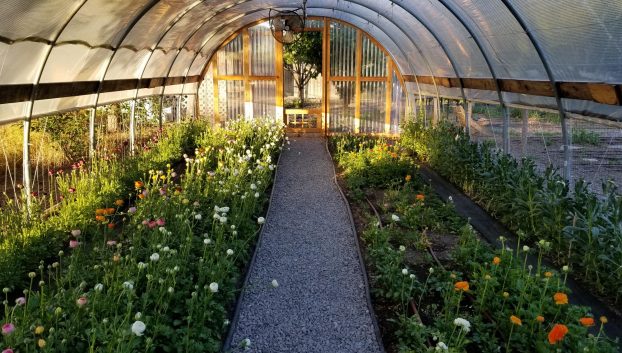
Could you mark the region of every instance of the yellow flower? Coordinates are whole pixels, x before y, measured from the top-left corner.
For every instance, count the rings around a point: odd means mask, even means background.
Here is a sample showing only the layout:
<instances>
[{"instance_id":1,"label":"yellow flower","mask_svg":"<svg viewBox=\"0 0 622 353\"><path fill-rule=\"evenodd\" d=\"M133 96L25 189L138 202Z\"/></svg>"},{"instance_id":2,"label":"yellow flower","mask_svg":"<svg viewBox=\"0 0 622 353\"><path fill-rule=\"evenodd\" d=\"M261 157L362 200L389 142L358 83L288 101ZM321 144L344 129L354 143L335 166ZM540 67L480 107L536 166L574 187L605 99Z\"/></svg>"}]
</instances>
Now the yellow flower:
<instances>
[{"instance_id":1,"label":"yellow flower","mask_svg":"<svg viewBox=\"0 0 622 353\"><path fill-rule=\"evenodd\" d=\"M544 276L547 278L551 278L553 275L553 273L549 271L548 271L544 273Z\"/></svg>"},{"instance_id":2,"label":"yellow flower","mask_svg":"<svg viewBox=\"0 0 622 353\"><path fill-rule=\"evenodd\" d=\"M123 206L124 202L122 199L119 199L115 201L115 205L121 207L119 206Z\"/></svg>"},{"instance_id":3,"label":"yellow flower","mask_svg":"<svg viewBox=\"0 0 622 353\"><path fill-rule=\"evenodd\" d=\"M407 182L411 181L411 177L412 179L411 175L406 175L405 180Z\"/></svg>"},{"instance_id":4,"label":"yellow flower","mask_svg":"<svg viewBox=\"0 0 622 353\"><path fill-rule=\"evenodd\" d=\"M522 322L520 318L514 315L513 314L510 318L511 323L515 325L522 326Z\"/></svg>"},{"instance_id":5,"label":"yellow flower","mask_svg":"<svg viewBox=\"0 0 622 353\"><path fill-rule=\"evenodd\" d=\"M600 317L600 321L603 325L604 324L608 323L608 320L606 316L602 316Z\"/></svg>"},{"instance_id":6,"label":"yellow flower","mask_svg":"<svg viewBox=\"0 0 622 353\"><path fill-rule=\"evenodd\" d=\"M46 341L43 339L39 339L37 342L38 347L40 348L44 348L46 345Z\"/></svg>"},{"instance_id":7,"label":"yellow flower","mask_svg":"<svg viewBox=\"0 0 622 353\"><path fill-rule=\"evenodd\" d=\"M504 298L508 298L509 297L509 293L507 292L503 292L503 296Z\"/></svg>"},{"instance_id":8,"label":"yellow flower","mask_svg":"<svg viewBox=\"0 0 622 353\"><path fill-rule=\"evenodd\" d=\"M35 334L39 335L43 333L45 329L44 328L43 326L37 326L35 329Z\"/></svg>"},{"instance_id":9,"label":"yellow flower","mask_svg":"<svg viewBox=\"0 0 622 353\"><path fill-rule=\"evenodd\" d=\"M456 282L454 287L456 291L465 291L463 292L469 291L469 283L466 281L458 281L460 282Z\"/></svg>"}]
</instances>

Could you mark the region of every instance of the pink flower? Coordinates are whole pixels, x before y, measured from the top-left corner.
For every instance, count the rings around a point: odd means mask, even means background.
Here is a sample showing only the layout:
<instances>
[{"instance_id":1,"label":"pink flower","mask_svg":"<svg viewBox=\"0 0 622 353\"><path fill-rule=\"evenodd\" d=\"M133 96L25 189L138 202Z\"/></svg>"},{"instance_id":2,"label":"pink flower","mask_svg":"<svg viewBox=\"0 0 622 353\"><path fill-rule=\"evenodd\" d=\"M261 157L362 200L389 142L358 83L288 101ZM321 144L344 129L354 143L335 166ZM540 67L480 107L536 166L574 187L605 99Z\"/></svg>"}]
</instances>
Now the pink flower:
<instances>
[{"instance_id":1,"label":"pink flower","mask_svg":"<svg viewBox=\"0 0 622 353\"><path fill-rule=\"evenodd\" d=\"M26 299L24 297L20 297L15 300L16 305L21 306L25 305L26 303Z\"/></svg>"},{"instance_id":2,"label":"pink flower","mask_svg":"<svg viewBox=\"0 0 622 353\"><path fill-rule=\"evenodd\" d=\"M149 221L148 223L148 227L151 229L155 228L157 226L157 222L155 221Z\"/></svg>"},{"instance_id":3,"label":"pink flower","mask_svg":"<svg viewBox=\"0 0 622 353\"><path fill-rule=\"evenodd\" d=\"M15 331L15 327L14 324L10 323L6 323L2 325L2 334L6 336L10 335L11 334Z\"/></svg>"},{"instance_id":4,"label":"pink flower","mask_svg":"<svg viewBox=\"0 0 622 353\"><path fill-rule=\"evenodd\" d=\"M163 218L159 218L156 222L157 225L160 226L164 226L165 224L165 220Z\"/></svg>"},{"instance_id":5,"label":"pink flower","mask_svg":"<svg viewBox=\"0 0 622 353\"><path fill-rule=\"evenodd\" d=\"M118 243L114 240L108 240L106 244L109 246L113 246L117 244Z\"/></svg>"},{"instance_id":6,"label":"pink flower","mask_svg":"<svg viewBox=\"0 0 622 353\"><path fill-rule=\"evenodd\" d=\"M148 225L149 223L149 221L145 219L145 220L142 221L142 225Z\"/></svg>"},{"instance_id":7,"label":"pink flower","mask_svg":"<svg viewBox=\"0 0 622 353\"><path fill-rule=\"evenodd\" d=\"M162 188L159 189L160 195L165 195L166 193L166 189Z\"/></svg>"},{"instance_id":8,"label":"pink flower","mask_svg":"<svg viewBox=\"0 0 622 353\"><path fill-rule=\"evenodd\" d=\"M88 299L84 296L80 296L76 301L77 304L80 308L88 303Z\"/></svg>"},{"instance_id":9,"label":"pink flower","mask_svg":"<svg viewBox=\"0 0 622 353\"><path fill-rule=\"evenodd\" d=\"M14 352L11 348L7 348L3 350L2 353L14 353Z\"/></svg>"},{"instance_id":10,"label":"pink flower","mask_svg":"<svg viewBox=\"0 0 622 353\"><path fill-rule=\"evenodd\" d=\"M70 188L68 189L69 193L75 193L76 191L76 189L74 188Z\"/></svg>"},{"instance_id":11,"label":"pink flower","mask_svg":"<svg viewBox=\"0 0 622 353\"><path fill-rule=\"evenodd\" d=\"M77 248L79 246L79 242L76 240L70 240L69 243L69 247L73 249L73 248Z\"/></svg>"}]
</instances>

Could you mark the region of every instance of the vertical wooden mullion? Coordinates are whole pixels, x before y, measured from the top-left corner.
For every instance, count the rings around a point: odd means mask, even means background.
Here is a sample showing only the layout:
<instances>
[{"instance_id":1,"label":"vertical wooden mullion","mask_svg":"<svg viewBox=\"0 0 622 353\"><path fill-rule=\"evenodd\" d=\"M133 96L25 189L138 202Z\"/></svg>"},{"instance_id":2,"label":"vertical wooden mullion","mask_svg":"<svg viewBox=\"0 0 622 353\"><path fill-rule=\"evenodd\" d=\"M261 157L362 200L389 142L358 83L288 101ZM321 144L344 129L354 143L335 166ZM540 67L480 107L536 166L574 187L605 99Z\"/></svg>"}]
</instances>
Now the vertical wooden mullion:
<instances>
[{"instance_id":1,"label":"vertical wooden mullion","mask_svg":"<svg viewBox=\"0 0 622 353\"><path fill-rule=\"evenodd\" d=\"M360 129L361 121L360 122L361 114L361 81L362 59L362 31L359 29L357 29L356 36L356 44L355 67L355 117L354 121L355 125L354 127L355 133L359 133Z\"/></svg>"},{"instance_id":2,"label":"vertical wooden mullion","mask_svg":"<svg viewBox=\"0 0 622 353\"><path fill-rule=\"evenodd\" d=\"M243 66L244 88L244 114L246 119L252 118L253 113L252 98L252 94L251 83L249 78L251 74L251 49L250 34L248 28L244 28L242 31L243 47Z\"/></svg>"},{"instance_id":3,"label":"vertical wooden mullion","mask_svg":"<svg viewBox=\"0 0 622 353\"><path fill-rule=\"evenodd\" d=\"M392 99L392 83L393 69L392 60L389 58L387 58L387 76L385 94L386 92L385 99L385 121L384 132L388 134L391 130L391 121Z\"/></svg>"},{"instance_id":4,"label":"vertical wooden mullion","mask_svg":"<svg viewBox=\"0 0 622 353\"><path fill-rule=\"evenodd\" d=\"M276 120L280 119L286 125L284 110L284 73L283 52L282 35L282 31L276 31L275 34L276 38L275 42L276 80L275 100L276 110Z\"/></svg>"}]
</instances>

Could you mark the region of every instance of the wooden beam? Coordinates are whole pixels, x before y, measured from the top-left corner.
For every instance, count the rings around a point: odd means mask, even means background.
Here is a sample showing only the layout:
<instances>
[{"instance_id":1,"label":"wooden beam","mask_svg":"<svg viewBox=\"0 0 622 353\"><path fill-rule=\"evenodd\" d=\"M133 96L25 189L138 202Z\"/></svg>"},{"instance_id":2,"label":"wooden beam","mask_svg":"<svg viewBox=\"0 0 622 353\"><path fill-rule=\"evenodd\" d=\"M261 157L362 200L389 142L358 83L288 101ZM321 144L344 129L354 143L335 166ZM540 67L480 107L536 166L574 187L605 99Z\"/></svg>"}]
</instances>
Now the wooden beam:
<instances>
[{"instance_id":1,"label":"wooden beam","mask_svg":"<svg viewBox=\"0 0 622 353\"><path fill-rule=\"evenodd\" d=\"M323 18L323 33L322 31L323 39L323 66L322 73L324 81L323 84L324 115L324 119L323 120L325 135L328 135L330 126L330 80L331 80L330 73L330 19L326 18Z\"/></svg>"},{"instance_id":2,"label":"wooden beam","mask_svg":"<svg viewBox=\"0 0 622 353\"><path fill-rule=\"evenodd\" d=\"M285 125L284 102L284 71L283 52L282 35L282 31L275 31L275 54L276 86L275 95L276 115L275 119L282 121Z\"/></svg>"},{"instance_id":3,"label":"wooden beam","mask_svg":"<svg viewBox=\"0 0 622 353\"><path fill-rule=\"evenodd\" d=\"M391 124L392 102L392 84L393 64L391 59L387 57L387 77L385 78L386 82L385 97L385 118L384 133L390 133L391 129Z\"/></svg>"},{"instance_id":4,"label":"wooden beam","mask_svg":"<svg viewBox=\"0 0 622 353\"><path fill-rule=\"evenodd\" d=\"M214 125L220 127L221 123L219 108L219 89L218 84L219 80L215 78L218 76L218 55L214 55L213 60L212 66L213 86L214 120Z\"/></svg>"},{"instance_id":5,"label":"wooden beam","mask_svg":"<svg viewBox=\"0 0 622 353\"><path fill-rule=\"evenodd\" d=\"M252 92L251 81L248 79L251 74L251 46L250 35L248 27L242 30L243 54L243 65L244 87L244 116L248 119L253 117Z\"/></svg>"}]
</instances>

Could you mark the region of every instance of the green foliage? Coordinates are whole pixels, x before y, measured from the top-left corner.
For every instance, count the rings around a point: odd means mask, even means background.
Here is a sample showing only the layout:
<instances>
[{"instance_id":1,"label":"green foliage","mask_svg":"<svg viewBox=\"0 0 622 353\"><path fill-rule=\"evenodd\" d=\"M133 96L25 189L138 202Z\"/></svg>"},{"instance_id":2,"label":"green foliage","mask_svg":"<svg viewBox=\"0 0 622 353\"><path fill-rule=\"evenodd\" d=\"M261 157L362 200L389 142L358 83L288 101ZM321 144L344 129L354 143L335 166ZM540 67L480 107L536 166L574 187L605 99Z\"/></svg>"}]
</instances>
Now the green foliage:
<instances>
[{"instance_id":1,"label":"green foliage","mask_svg":"<svg viewBox=\"0 0 622 353\"><path fill-rule=\"evenodd\" d=\"M290 72L294 75L294 80L299 92L300 103L300 107L304 107L305 102L304 89L309 81L318 77L322 71L322 32L302 32L294 35L298 37L293 43L284 45L283 52L284 69Z\"/></svg>"},{"instance_id":2,"label":"green foliage","mask_svg":"<svg viewBox=\"0 0 622 353\"><path fill-rule=\"evenodd\" d=\"M580 128L572 128L572 143L582 145L591 145L598 146L600 143L600 135L596 132Z\"/></svg>"},{"instance_id":3,"label":"green foliage","mask_svg":"<svg viewBox=\"0 0 622 353\"><path fill-rule=\"evenodd\" d=\"M622 200L613 184L603 183L604 199L589 191L585 182L579 180L572 191L556 170L550 168L543 174L537 171L533 161L526 159L519 161L492 148L487 144L478 144L470 142L459 129L448 125L427 129L417 123L408 123L404 128L402 144L411 148L424 161L456 185L462 188L466 193L513 230L524 233L527 241L532 243L542 238L552 243L552 257L560 265L569 265L577 269L584 281L591 283L596 291L610 296L617 302L622 299L622 272L619 268L622 264L622 219L620 215L622 208Z\"/></svg>"}]
</instances>

